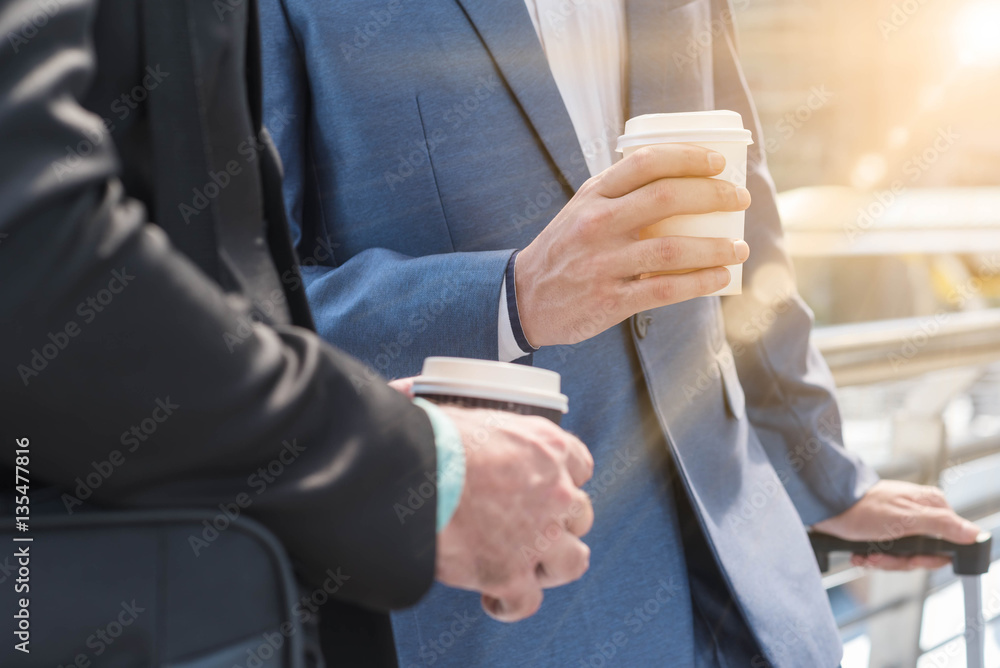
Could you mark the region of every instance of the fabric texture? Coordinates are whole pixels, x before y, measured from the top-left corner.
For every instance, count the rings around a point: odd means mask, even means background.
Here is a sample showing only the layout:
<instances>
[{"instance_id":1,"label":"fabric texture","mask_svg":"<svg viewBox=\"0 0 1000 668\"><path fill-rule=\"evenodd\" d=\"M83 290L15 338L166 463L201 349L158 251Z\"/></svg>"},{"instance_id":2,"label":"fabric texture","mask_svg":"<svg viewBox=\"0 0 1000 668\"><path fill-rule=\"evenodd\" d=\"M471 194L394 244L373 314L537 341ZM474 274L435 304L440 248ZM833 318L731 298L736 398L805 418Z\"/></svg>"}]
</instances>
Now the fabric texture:
<instances>
[{"instance_id":1,"label":"fabric texture","mask_svg":"<svg viewBox=\"0 0 1000 668\"><path fill-rule=\"evenodd\" d=\"M323 342L310 328L311 324L283 213L276 155L263 128L254 2L226 5L221 17L212 3L108 0L52 3L46 23L25 45L5 39L0 46L0 128L6 158L0 165L0 359L5 370L0 382L5 414L0 433L6 443L29 434L33 442L32 483L60 487L66 513L102 505L137 508L239 508L279 536L308 587L320 586L337 567L348 576L332 597L361 619L358 603L380 611L417 602L434 578L436 512L424 509L401 523L392 508L436 471L434 438L428 417L366 367ZM36 1L14 0L0 10L2 34L17 34L40 14ZM337 656L371 655L379 650L358 645L362 631L341 640ZM3 450L3 466L13 468L14 449ZM41 636L45 617L32 621ZM15 478L4 472L5 490Z\"/></svg>"},{"instance_id":2,"label":"fabric texture","mask_svg":"<svg viewBox=\"0 0 1000 668\"><path fill-rule=\"evenodd\" d=\"M628 68L625 115L723 108L737 110L755 135L747 184L754 198L745 224L752 255L744 270L743 296L704 298L645 312L577 345L546 347L533 354L534 365L559 371L571 407L562 424L590 446L597 466L591 490L597 521L586 541L592 547L591 570L580 582L549 592L538 615L512 629L480 616L464 627L455 616L479 611L473 595L436 586L426 600L393 618L402 665L584 665L604 649L624 665L693 665L695 630L740 629L750 642L715 645L721 658L740 666L749 646L776 667L834 666L842 653L838 634L803 526L852 506L875 480L874 473L844 449L830 372L808 341L812 315L795 292L754 111L737 61L730 6L711 0L632 0L625 5ZM265 101L267 109L285 108L302 120L273 131L287 171L285 197L301 256L308 257L327 243L335 252L306 279L320 334L390 375L413 375L430 353L497 359L497 309L502 274L513 249L526 247L590 175L586 157L523 0L441 0L393 6L369 32L371 6L358 1L268 0L262 3L265 33ZM696 528L714 565L705 579L687 565L682 529ZM678 473L674 483L660 469L665 456ZM364 322L367 335L347 330L345 322ZM691 511L674 502L674 489L683 492ZM594 312L595 331L609 324ZM461 296L443 291L454 280ZM663 584L678 587L656 598Z\"/></svg>"}]
</instances>

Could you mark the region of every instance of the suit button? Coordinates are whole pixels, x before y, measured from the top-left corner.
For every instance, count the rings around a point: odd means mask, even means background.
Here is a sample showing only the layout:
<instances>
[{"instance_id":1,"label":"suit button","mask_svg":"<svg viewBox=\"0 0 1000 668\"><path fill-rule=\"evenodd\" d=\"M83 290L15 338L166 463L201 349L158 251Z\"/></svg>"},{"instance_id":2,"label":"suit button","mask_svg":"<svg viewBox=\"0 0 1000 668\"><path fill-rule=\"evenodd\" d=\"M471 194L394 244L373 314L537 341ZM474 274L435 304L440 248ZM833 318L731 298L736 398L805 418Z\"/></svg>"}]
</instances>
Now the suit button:
<instances>
[{"instance_id":1,"label":"suit button","mask_svg":"<svg viewBox=\"0 0 1000 668\"><path fill-rule=\"evenodd\" d=\"M635 316L634 320L636 333L639 338L642 339L646 337L650 325L651 325L653 318L646 313L640 313Z\"/></svg>"}]
</instances>

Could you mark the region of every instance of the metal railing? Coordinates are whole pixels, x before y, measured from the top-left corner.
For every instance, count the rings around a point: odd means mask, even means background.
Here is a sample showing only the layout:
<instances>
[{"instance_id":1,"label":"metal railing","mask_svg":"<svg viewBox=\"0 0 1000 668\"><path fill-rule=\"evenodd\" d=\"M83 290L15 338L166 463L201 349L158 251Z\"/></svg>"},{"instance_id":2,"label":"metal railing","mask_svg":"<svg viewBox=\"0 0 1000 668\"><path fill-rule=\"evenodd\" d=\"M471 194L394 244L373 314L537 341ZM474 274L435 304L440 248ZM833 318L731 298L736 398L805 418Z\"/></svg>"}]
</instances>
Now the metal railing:
<instances>
[{"instance_id":1,"label":"metal railing","mask_svg":"<svg viewBox=\"0 0 1000 668\"><path fill-rule=\"evenodd\" d=\"M823 327L813 331L813 341L825 356L839 387L890 381L958 367L979 366L1000 360L1000 309L961 312L942 312L931 316Z\"/></svg>"},{"instance_id":2,"label":"metal railing","mask_svg":"<svg viewBox=\"0 0 1000 668\"><path fill-rule=\"evenodd\" d=\"M980 377L985 365L1000 361L1000 308L965 312L943 312L933 316L816 328L812 339L825 357L840 388L913 379L915 385L895 423L892 458L878 472L886 477L902 477L935 485L947 469L1000 453L1000 435L949 446L941 415L953 397L967 390ZM872 648L870 667L913 666L922 653L919 642L923 605L929 595L950 583L946 581L931 586L927 572L917 572L890 580L886 575L857 568L845 567L823 578L828 590L866 576L871 578L869 605L838 620L842 630L868 621ZM956 509L975 520L1000 507L1000 485L992 496L971 507ZM993 518L1000 525L1000 514Z\"/></svg>"}]
</instances>

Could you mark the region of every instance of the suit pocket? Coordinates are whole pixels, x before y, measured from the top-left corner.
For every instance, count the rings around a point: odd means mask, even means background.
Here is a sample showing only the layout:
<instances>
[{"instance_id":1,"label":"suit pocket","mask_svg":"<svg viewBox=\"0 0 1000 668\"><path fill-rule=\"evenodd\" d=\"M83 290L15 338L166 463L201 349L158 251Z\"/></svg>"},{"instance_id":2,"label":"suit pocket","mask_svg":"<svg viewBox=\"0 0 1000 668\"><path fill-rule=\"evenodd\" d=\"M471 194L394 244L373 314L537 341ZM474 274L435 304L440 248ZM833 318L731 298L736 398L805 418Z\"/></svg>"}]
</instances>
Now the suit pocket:
<instances>
[{"instance_id":1,"label":"suit pocket","mask_svg":"<svg viewBox=\"0 0 1000 668\"><path fill-rule=\"evenodd\" d=\"M745 395L737 373L733 351L728 345L724 345L715 355L716 361L719 367L726 403L730 413L734 418L741 419L746 416Z\"/></svg>"}]
</instances>

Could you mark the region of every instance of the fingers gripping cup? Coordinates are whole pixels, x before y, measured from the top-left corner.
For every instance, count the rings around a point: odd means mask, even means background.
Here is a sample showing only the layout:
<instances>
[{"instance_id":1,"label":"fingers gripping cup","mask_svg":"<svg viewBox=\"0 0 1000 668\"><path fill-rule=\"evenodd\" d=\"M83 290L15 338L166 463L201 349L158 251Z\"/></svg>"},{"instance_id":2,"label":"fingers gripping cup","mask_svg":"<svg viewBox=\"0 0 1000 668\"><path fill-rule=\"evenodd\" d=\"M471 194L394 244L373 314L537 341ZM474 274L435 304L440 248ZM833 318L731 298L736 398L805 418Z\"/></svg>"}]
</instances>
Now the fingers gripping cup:
<instances>
[{"instance_id":1,"label":"fingers gripping cup","mask_svg":"<svg viewBox=\"0 0 1000 668\"><path fill-rule=\"evenodd\" d=\"M617 150L627 157L643 146L673 143L685 143L698 145L721 153L727 162L724 170L717 178L745 187L747 163L747 146L753 143L751 132L744 128L740 114L734 111L718 110L697 112L651 114L634 117L626 122L624 134L618 140ZM744 239L745 211L672 216L642 230L641 239L669 236L715 237L738 239ZM727 266L731 276L730 284L712 295L734 295L742 293L742 265Z\"/></svg>"},{"instance_id":2,"label":"fingers gripping cup","mask_svg":"<svg viewBox=\"0 0 1000 668\"><path fill-rule=\"evenodd\" d=\"M489 408L526 415L539 415L559 424L563 414L568 413L568 398L560 392L560 375L553 371L515 364L474 359L443 357L428 357L424 362L421 375L414 380L413 394L435 403L474 408Z\"/></svg>"}]
</instances>

